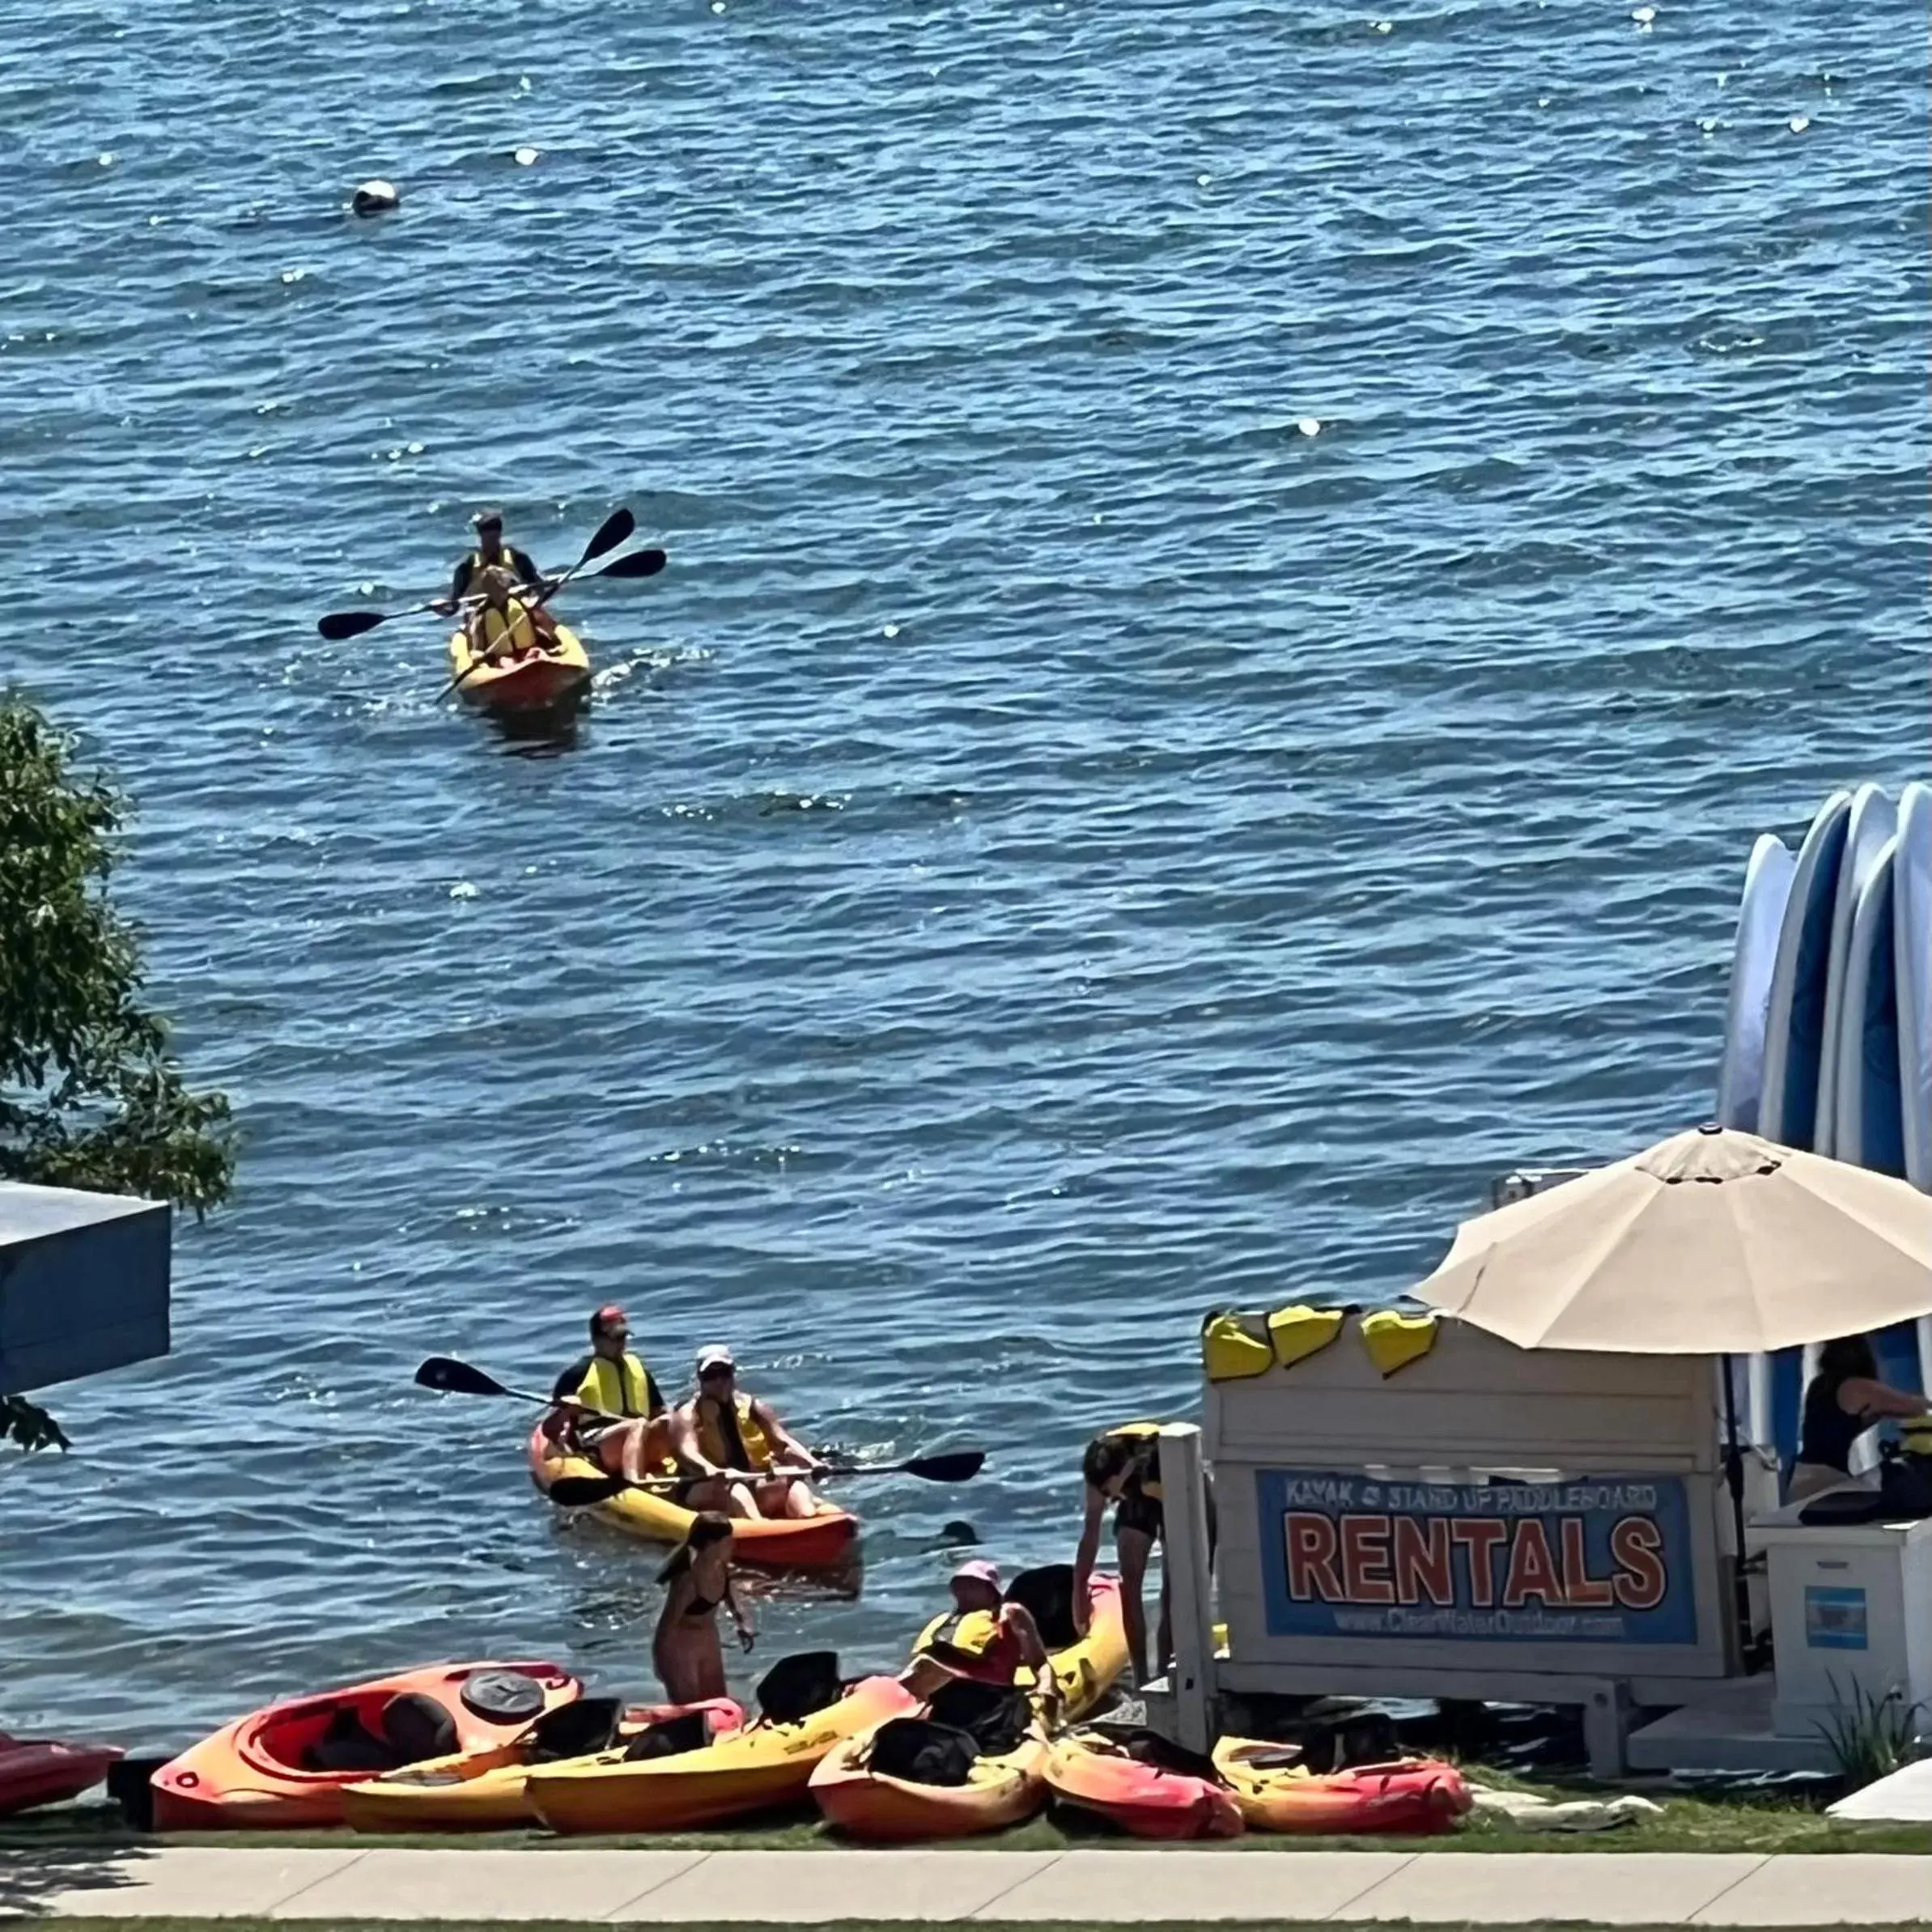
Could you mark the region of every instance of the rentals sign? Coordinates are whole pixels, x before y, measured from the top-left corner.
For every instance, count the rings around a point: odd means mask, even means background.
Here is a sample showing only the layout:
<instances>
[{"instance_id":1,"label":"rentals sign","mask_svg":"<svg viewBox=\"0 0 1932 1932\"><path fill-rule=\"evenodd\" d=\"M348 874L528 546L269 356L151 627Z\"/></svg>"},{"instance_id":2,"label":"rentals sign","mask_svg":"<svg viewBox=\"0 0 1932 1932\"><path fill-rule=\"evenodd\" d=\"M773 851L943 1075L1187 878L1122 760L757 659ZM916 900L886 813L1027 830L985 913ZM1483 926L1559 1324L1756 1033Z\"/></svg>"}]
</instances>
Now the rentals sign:
<instances>
[{"instance_id":1,"label":"rentals sign","mask_svg":"<svg viewBox=\"0 0 1932 1932\"><path fill-rule=\"evenodd\" d=\"M1692 1562L1684 1488L1680 1477L1604 1476L1546 1484L1500 1480L1451 1486L1328 1471L1264 1470L1256 1474L1267 1628L1272 1635L1525 1641L1567 1643L1692 1645L1698 1637Z\"/></svg>"}]
</instances>

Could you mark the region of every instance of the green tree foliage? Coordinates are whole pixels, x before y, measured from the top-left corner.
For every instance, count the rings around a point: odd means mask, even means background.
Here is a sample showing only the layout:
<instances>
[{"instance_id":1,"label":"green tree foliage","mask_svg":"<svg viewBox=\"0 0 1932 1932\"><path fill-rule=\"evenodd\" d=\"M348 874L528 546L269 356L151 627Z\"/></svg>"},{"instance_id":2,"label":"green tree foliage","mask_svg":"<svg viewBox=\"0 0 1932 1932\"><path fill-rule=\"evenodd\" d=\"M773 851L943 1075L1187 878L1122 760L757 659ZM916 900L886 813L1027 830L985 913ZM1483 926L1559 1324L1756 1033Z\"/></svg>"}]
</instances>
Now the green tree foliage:
<instances>
[{"instance_id":1,"label":"green tree foliage","mask_svg":"<svg viewBox=\"0 0 1932 1932\"><path fill-rule=\"evenodd\" d=\"M167 1200L202 1215L225 1200L231 1183L235 1155L225 1096L189 1090L169 1054L168 1024L143 1003L139 932L113 907L107 893L129 802L104 777L73 771L73 744L27 702L0 698L0 1178ZM66 1441L45 1412L15 1397L0 1397L0 1437L29 1447Z\"/></svg>"}]
</instances>

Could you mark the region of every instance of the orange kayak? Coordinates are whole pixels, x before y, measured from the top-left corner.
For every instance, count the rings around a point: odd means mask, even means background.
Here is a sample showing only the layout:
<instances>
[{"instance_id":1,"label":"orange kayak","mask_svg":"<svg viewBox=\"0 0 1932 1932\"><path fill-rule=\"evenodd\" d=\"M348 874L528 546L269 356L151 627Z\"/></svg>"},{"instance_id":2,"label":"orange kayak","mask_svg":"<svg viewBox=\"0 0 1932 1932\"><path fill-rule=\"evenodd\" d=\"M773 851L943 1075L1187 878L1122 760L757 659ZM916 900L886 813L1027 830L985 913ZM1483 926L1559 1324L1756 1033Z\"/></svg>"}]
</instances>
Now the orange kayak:
<instances>
[{"instance_id":1,"label":"orange kayak","mask_svg":"<svg viewBox=\"0 0 1932 1932\"><path fill-rule=\"evenodd\" d=\"M1055 1801L1106 1819L1134 1836L1170 1841L1238 1836L1245 1830L1244 1811L1212 1764L1204 1764L1199 1773L1149 1760L1097 1734L1076 1732L1056 1742L1049 1752L1043 1775Z\"/></svg>"},{"instance_id":2,"label":"orange kayak","mask_svg":"<svg viewBox=\"0 0 1932 1932\"><path fill-rule=\"evenodd\" d=\"M454 1753L485 1751L519 1735L545 1711L580 1698L582 1680L550 1662L431 1664L381 1679L266 1707L234 1721L155 1772L151 1781L155 1830L273 1828L340 1824L344 1787L410 1763Z\"/></svg>"},{"instance_id":3,"label":"orange kayak","mask_svg":"<svg viewBox=\"0 0 1932 1932\"><path fill-rule=\"evenodd\" d=\"M453 633L449 645L452 677L461 677L460 694L467 701L482 708L500 711L541 710L561 706L588 690L592 673L587 652L575 632L558 624L554 648L473 669L476 658L463 631Z\"/></svg>"},{"instance_id":4,"label":"orange kayak","mask_svg":"<svg viewBox=\"0 0 1932 1932\"><path fill-rule=\"evenodd\" d=\"M1088 1632L1080 1637L1070 1624L1041 1624L1059 1696L1051 1701L1034 1693L1031 1722L976 1752L962 1775L940 1783L892 1765L936 1726L949 1728L962 1721L947 1705L987 1696L986 1686L943 1686L919 1717L898 1717L839 1743L813 1773L809 1789L826 1821L854 1837L877 1844L943 1840L992 1832L1024 1820L1046 1802L1049 1730L1054 1723L1079 1720L1100 1703L1128 1662L1119 1580L1110 1575L1091 1578ZM970 1721L966 1726L983 1746L987 1739ZM1028 1675L1022 1672L1021 1692L1032 1689Z\"/></svg>"},{"instance_id":5,"label":"orange kayak","mask_svg":"<svg viewBox=\"0 0 1932 1932\"><path fill-rule=\"evenodd\" d=\"M855 1515L827 1505L820 1514L805 1518L734 1522L736 1554L745 1561L771 1567L803 1569L834 1567L847 1556L860 1527ZM651 1542L673 1546L685 1539L695 1515L667 1494L631 1488L593 1508L592 1514L617 1527ZM547 1493L550 1483L562 1476L597 1478L606 1472L582 1456L559 1455L539 1424L529 1438L528 1454L533 1479L539 1490Z\"/></svg>"},{"instance_id":6,"label":"orange kayak","mask_svg":"<svg viewBox=\"0 0 1932 1932\"><path fill-rule=\"evenodd\" d=\"M1276 1745L1236 1738L1224 1738L1214 1747L1213 1760L1250 1828L1279 1833L1369 1835L1427 1835L1450 1831L1473 1804L1460 1771L1441 1760L1415 1759L1313 1774L1294 1764L1295 1752Z\"/></svg>"}]
</instances>

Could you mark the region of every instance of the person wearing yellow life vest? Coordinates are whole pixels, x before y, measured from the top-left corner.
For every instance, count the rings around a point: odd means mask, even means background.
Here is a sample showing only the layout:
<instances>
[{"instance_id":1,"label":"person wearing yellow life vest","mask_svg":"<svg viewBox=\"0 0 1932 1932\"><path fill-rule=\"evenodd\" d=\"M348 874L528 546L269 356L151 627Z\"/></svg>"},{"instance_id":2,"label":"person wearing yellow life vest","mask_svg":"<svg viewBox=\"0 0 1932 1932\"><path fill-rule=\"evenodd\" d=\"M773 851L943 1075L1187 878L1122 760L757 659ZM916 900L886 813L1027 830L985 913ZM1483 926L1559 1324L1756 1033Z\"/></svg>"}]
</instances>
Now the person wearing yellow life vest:
<instances>
[{"instance_id":1,"label":"person wearing yellow life vest","mask_svg":"<svg viewBox=\"0 0 1932 1932\"><path fill-rule=\"evenodd\" d=\"M949 1579L953 1609L930 1622L914 1643L914 1661L902 1678L914 1695L925 1699L950 1677L998 1685L1013 1685L1022 1669L1031 1673L1035 1685L1052 1684L1048 1654L1034 1618L1023 1604L1005 1600L996 1566L981 1559L962 1563Z\"/></svg>"},{"instance_id":2,"label":"person wearing yellow life vest","mask_svg":"<svg viewBox=\"0 0 1932 1932\"><path fill-rule=\"evenodd\" d=\"M547 584L529 554L503 541L503 520L501 512L493 510L481 512L474 520L478 546L454 566L449 596L440 607L444 614L454 614L464 597L479 588L476 581L488 569L503 569L510 573L513 586L524 585L542 590Z\"/></svg>"},{"instance_id":3,"label":"person wearing yellow life vest","mask_svg":"<svg viewBox=\"0 0 1932 1932\"><path fill-rule=\"evenodd\" d=\"M1098 1556L1101 1526L1110 1506L1115 1514L1115 1543L1120 1569L1124 1624L1136 1684L1149 1682L1147 1637L1143 1593L1148 1560L1155 1544L1164 1540L1163 1494L1160 1480L1159 1422L1136 1422L1116 1426L1094 1437L1084 1452L1085 1516L1075 1561L1073 1603L1076 1628L1085 1633L1091 1575ZM1156 1662L1164 1670L1171 1652L1168 1589L1164 1574L1161 1595ZM1217 1514L1211 1484L1207 1497L1210 1555L1217 1537Z\"/></svg>"},{"instance_id":4,"label":"person wearing yellow life vest","mask_svg":"<svg viewBox=\"0 0 1932 1932\"><path fill-rule=\"evenodd\" d=\"M663 1475L669 1446L665 1406L657 1383L643 1361L628 1351L629 1327L623 1309L614 1304L600 1308L589 1319L592 1351L561 1373L553 1387L554 1436L573 1438L575 1446L612 1474L636 1483Z\"/></svg>"},{"instance_id":5,"label":"person wearing yellow life vest","mask_svg":"<svg viewBox=\"0 0 1932 1932\"><path fill-rule=\"evenodd\" d=\"M671 1448L681 1471L693 1481L689 1506L719 1510L741 1519L811 1517L826 1507L805 1478L828 1467L787 1430L768 1402L740 1391L735 1380L735 1361L728 1348L715 1345L701 1350L695 1362L696 1390L690 1400L671 1413Z\"/></svg>"},{"instance_id":6,"label":"person wearing yellow life vest","mask_svg":"<svg viewBox=\"0 0 1932 1932\"><path fill-rule=\"evenodd\" d=\"M493 567L484 571L476 581L482 601L472 605L465 621L465 631L472 656L491 663L520 658L555 646L556 622L533 601L527 601L512 594L517 587L508 571Z\"/></svg>"}]
</instances>

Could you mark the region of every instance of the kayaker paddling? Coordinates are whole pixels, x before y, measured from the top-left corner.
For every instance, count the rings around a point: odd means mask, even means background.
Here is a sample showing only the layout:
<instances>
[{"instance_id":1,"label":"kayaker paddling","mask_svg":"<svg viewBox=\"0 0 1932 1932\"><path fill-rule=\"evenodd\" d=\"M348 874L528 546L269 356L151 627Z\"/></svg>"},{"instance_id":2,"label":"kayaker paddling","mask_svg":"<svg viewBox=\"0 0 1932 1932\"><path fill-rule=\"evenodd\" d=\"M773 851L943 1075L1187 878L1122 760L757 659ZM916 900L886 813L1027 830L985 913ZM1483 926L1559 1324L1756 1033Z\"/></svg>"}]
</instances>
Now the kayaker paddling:
<instances>
[{"instance_id":1,"label":"kayaker paddling","mask_svg":"<svg viewBox=\"0 0 1932 1932\"><path fill-rule=\"evenodd\" d=\"M1128 1647L1136 1684L1149 1682L1147 1639L1143 1593L1148 1560L1154 1545L1164 1540L1164 1505L1160 1477L1159 1423L1127 1424L1094 1437L1083 1455L1085 1515L1074 1565L1073 1602L1076 1627L1083 1628L1102 1522L1109 1509L1113 1509ZM1161 1594L1156 1662L1164 1669L1172 1650L1168 1592L1164 1574ZM1216 1513L1211 1486L1207 1495L1210 1554L1216 1535Z\"/></svg>"},{"instance_id":2,"label":"kayaker paddling","mask_svg":"<svg viewBox=\"0 0 1932 1932\"><path fill-rule=\"evenodd\" d=\"M657 1383L645 1364L628 1350L630 1328L623 1310L613 1303L600 1308L589 1319L590 1352L559 1374L551 1394L558 1408L553 1418L552 1440L567 1439L609 1472L635 1483L661 1476L669 1446L665 1404Z\"/></svg>"},{"instance_id":3,"label":"kayaker paddling","mask_svg":"<svg viewBox=\"0 0 1932 1932\"><path fill-rule=\"evenodd\" d=\"M464 597L480 588L476 581L486 570L500 569L509 573L512 587L524 585L540 589L546 588L546 580L529 554L504 542L502 512L492 510L482 512L475 519L478 546L455 565L448 598L439 607L445 615L454 614Z\"/></svg>"},{"instance_id":4,"label":"kayaker paddling","mask_svg":"<svg viewBox=\"0 0 1932 1932\"><path fill-rule=\"evenodd\" d=\"M1049 1656L1035 1620L1025 1606L1004 1599L999 1570L989 1560L971 1560L959 1565L949 1580L953 1609L928 1624L915 1643L915 1662L903 1678L916 1696L929 1697L940 1683L958 1676L992 1684L1012 1685L1022 1669L1033 1673L1035 1683L1042 1682Z\"/></svg>"},{"instance_id":5,"label":"kayaker paddling","mask_svg":"<svg viewBox=\"0 0 1932 1932\"><path fill-rule=\"evenodd\" d=\"M721 1606L730 1610L743 1650L751 1650L756 1633L735 1590L731 1565L734 1546L732 1522L720 1513L699 1513L684 1540L658 1574L667 1591L653 1639L653 1663L669 1702L682 1705L724 1697L728 1692L715 1615Z\"/></svg>"},{"instance_id":6,"label":"kayaker paddling","mask_svg":"<svg viewBox=\"0 0 1932 1932\"><path fill-rule=\"evenodd\" d=\"M804 1478L828 1467L785 1428L768 1402L741 1392L735 1380L735 1361L728 1348L714 1344L699 1352L695 1365L697 1387L692 1399L670 1415L670 1440L678 1467L694 1482L687 1499L692 1506L719 1509L741 1520L813 1517L826 1506Z\"/></svg>"},{"instance_id":7,"label":"kayaker paddling","mask_svg":"<svg viewBox=\"0 0 1932 1932\"><path fill-rule=\"evenodd\" d=\"M465 621L465 633L472 656L493 664L528 656L557 648L558 622L533 601L527 601L512 594L518 586L508 571L491 567L473 581L482 601L473 604Z\"/></svg>"}]
</instances>

